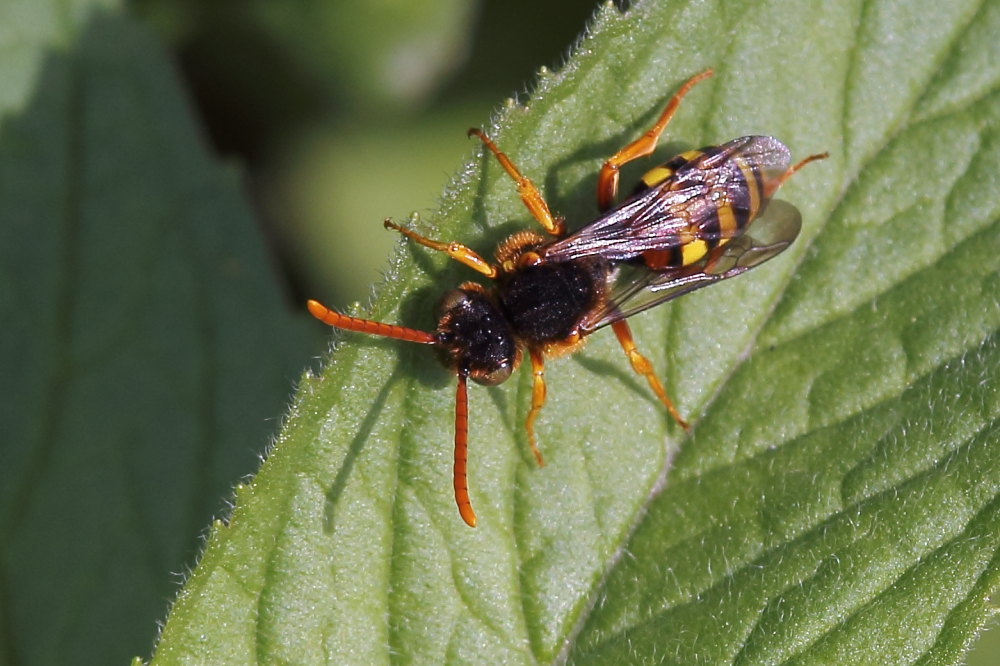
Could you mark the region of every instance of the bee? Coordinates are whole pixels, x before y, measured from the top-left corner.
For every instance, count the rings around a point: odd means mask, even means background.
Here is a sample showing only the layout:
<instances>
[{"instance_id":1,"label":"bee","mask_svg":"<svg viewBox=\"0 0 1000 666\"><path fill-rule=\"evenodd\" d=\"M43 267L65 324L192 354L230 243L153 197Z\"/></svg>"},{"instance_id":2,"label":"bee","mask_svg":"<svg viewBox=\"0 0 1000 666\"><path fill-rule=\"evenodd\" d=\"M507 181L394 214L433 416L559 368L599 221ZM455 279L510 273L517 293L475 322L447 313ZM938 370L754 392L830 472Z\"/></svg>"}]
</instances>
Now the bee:
<instances>
[{"instance_id":1,"label":"bee","mask_svg":"<svg viewBox=\"0 0 1000 666\"><path fill-rule=\"evenodd\" d=\"M460 516L470 526L476 526L467 480L468 412L467 380L493 386L508 379L527 351L532 373L531 404L525 422L528 444L539 466L544 465L533 428L545 402L544 359L577 351L589 334L610 325L635 372L643 377L669 414L685 431L690 427L672 403L647 358L638 351L626 318L699 288L739 275L784 251L798 235L802 219L794 206L770 199L777 189L805 164L829 156L816 153L792 165L788 148L770 136L746 136L718 145L684 152L645 173L633 194L616 205L620 167L652 153L684 96L699 82L713 75L710 69L689 78L671 98L653 126L604 162L597 179L598 218L567 235L564 218L553 215L539 190L480 129L470 129L513 180L522 202L547 235L528 230L516 232L498 245L492 263L461 243L432 240L387 220L383 224L419 244L445 254L494 282L490 289L477 282L466 282L442 296L434 333L347 316L310 300L307 309L320 321L337 328L429 345L437 349L445 365L457 375L453 485Z\"/></svg>"}]
</instances>

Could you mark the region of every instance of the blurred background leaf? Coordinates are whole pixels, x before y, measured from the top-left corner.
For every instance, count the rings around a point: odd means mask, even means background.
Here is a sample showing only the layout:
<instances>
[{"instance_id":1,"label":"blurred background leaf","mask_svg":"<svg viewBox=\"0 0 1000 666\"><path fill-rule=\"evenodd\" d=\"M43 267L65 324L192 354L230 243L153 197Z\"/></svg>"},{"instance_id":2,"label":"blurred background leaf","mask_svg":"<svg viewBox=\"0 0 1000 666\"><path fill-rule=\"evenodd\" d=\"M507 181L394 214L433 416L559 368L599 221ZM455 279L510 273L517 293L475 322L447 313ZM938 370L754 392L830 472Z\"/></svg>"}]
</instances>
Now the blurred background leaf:
<instances>
[{"instance_id":1,"label":"blurred background leaf","mask_svg":"<svg viewBox=\"0 0 1000 666\"><path fill-rule=\"evenodd\" d=\"M539 66L558 64L594 9L593 4L561 0L547 3L456 0L341 2L306 0L294 3L178 0L137 0L132 4L171 41L216 146L225 154L237 155L248 167L253 199L297 296L320 298L337 304L367 299L396 238L382 229L381 219L436 209L443 188L461 156L472 149L464 129L483 124L500 100L526 88Z\"/></svg>"},{"instance_id":2,"label":"blurred background leaf","mask_svg":"<svg viewBox=\"0 0 1000 666\"><path fill-rule=\"evenodd\" d=\"M0 441L0 664L112 663L149 652L156 628L213 515L225 514L233 483L256 470L301 369L326 346L327 332L303 315L299 293L325 295L335 302L366 298L395 239L381 228L381 217L433 206L459 155L470 147L463 128L483 121L498 98L522 86L538 63L553 60L577 32L592 8L572 2L564 20L527 26L537 39L499 59L494 46L523 28L497 3L483 11L473 3L383 6L379 31L358 28L368 8L351 2L319 21L332 3L302 3L276 16L277 3L218 3L0 0L0 316L0 391L7 434ZM420 81L396 79L378 55L417 22L427 27L424 36L397 53L425 73ZM482 25L498 16L506 21L505 34ZM324 190L321 177L336 177L335 190ZM306 248L302 259L289 260L288 249ZM362 240L344 244L356 228ZM357 136L372 137L377 153ZM128 14L146 20L144 30ZM387 163L401 170L381 173Z\"/></svg>"},{"instance_id":3,"label":"blurred background leaf","mask_svg":"<svg viewBox=\"0 0 1000 666\"><path fill-rule=\"evenodd\" d=\"M232 484L255 470L306 359L323 347L323 337L281 295L255 219L242 194L238 170L218 164L209 154L167 59L154 36L114 11L81 7L76 19L40 39L21 60L34 71L32 87L8 106L0 132L0 403L4 434L0 446L0 662L13 664L118 663L149 649L156 623L201 544L199 537L214 514L224 513ZM55 2L22 6L31 27L48 12L66 22L65 8Z\"/></svg>"}]
</instances>

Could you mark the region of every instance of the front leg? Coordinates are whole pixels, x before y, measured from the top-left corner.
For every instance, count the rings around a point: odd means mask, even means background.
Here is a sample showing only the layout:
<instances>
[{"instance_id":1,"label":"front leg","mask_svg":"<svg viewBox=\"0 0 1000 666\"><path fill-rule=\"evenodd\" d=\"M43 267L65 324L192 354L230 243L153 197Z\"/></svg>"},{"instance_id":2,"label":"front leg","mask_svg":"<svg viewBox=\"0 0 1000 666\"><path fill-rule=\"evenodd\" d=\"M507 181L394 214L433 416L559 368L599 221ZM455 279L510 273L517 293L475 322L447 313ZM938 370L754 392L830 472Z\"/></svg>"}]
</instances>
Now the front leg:
<instances>
[{"instance_id":1,"label":"front leg","mask_svg":"<svg viewBox=\"0 0 1000 666\"><path fill-rule=\"evenodd\" d=\"M495 279L499 272L496 266L490 264L474 251L461 243L455 242L442 242L429 239L396 224L387 218L384 222L385 228L395 230L419 244L437 251L443 252L453 259L482 274L491 279Z\"/></svg>"},{"instance_id":2,"label":"front leg","mask_svg":"<svg viewBox=\"0 0 1000 666\"><path fill-rule=\"evenodd\" d=\"M544 356L542 350L532 347L529 352L532 370L532 398L531 407L525 421L525 425L529 441L529 445L539 467L544 466L543 458L537 446L534 430L534 423L544 404L546 397L546 388L544 380Z\"/></svg>"}]
</instances>

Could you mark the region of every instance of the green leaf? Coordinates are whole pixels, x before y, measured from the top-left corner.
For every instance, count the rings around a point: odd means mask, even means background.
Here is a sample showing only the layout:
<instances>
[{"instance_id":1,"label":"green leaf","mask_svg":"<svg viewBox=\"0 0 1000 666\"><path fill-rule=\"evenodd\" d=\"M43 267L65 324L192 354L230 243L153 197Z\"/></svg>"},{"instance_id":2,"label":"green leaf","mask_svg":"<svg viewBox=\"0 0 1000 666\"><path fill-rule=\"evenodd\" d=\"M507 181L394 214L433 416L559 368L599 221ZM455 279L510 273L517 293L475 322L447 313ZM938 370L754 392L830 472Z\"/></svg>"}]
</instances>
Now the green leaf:
<instances>
[{"instance_id":1,"label":"green leaf","mask_svg":"<svg viewBox=\"0 0 1000 666\"><path fill-rule=\"evenodd\" d=\"M3 57L0 61L0 79L4 83L0 88L0 118L11 112L23 110L39 78L47 51L51 49L65 48L72 43L93 12L116 7L120 4L117 0L76 0L71 3L59 3L48 0L4 0L0 5L0 42L3 46Z\"/></svg>"},{"instance_id":2,"label":"green leaf","mask_svg":"<svg viewBox=\"0 0 1000 666\"><path fill-rule=\"evenodd\" d=\"M0 440L0 664L117 663L148 649L165 602L177 589L172 576L194 560L200 533L237 477L254 467L260 447L275 427L269 416L281 408L300 364L308 332L283 306L250 211L242 199L238 174L213 162L196 132L171 67L154 40L130 22L107 12L27 2L0 24L23 38L16 51L35 82L29 96L8 105L0 133L0 414L5 436ZM1 90L24 74L12 65L0 74Z\"/></svg>"},{"instance_id":3,"label":"green leaf","mask_svg":"<svg viewBox=\"0 0 1000 666\"><path fill-rule=\"evenodd\" d=\"M388 108L418 105L439 87L442 81L464 58L469 49L477 3L471 0L383 0L379 2L329 2L313 0L291 4L257 1L249 3L249 13L254 19L254 31L267 33L284 48L282 52L295 59L297 66L312 74L311 80L320 84L334 82L343 102L359 106L369 114L383 112Z\"/></svg>"},{"instance_id":4,"label":"green leaf","mask_svg":"<svg viewBox=\"0 0 1000 666\"><path fill-rule=\"evenodd\" d=\"M594 176L602 160L646 128L681 80L711 65L717 73L686 98L668 133L673 147L700 145L758 132L778 136L798 156L829 149L830 159L808 167L781 190L804 213L804 234L784 256L749 274L632 319L637 339L696 428L686 439L630 370L609 333L595 334L584 351L548 366L549 401L536 428L548 465L535 469L523 433L531 380L523 370L504 387L471 389L470 483L481 526L472 531L459 520L451 494L453 381L422 347L346 334L321 376L303 381L274 450L251 483L239 488L230 522L218 523L164 626L155 662L429 663L759 663L956 663L987 619L1000 574L1000 393L1000 214L999 8L995 3L886 1L873 3L639 2L624 16L605 5L558 75L543 71L527 105L508 103L490 133L574 227L593 215ZM426 232L484 249L529 222L511 183L493 159L479 153L462 169ZM427 328L437 294L470 274L422 248L406 246L393 256L387 280L366 317Z\"/></svg>"}]
</instances>

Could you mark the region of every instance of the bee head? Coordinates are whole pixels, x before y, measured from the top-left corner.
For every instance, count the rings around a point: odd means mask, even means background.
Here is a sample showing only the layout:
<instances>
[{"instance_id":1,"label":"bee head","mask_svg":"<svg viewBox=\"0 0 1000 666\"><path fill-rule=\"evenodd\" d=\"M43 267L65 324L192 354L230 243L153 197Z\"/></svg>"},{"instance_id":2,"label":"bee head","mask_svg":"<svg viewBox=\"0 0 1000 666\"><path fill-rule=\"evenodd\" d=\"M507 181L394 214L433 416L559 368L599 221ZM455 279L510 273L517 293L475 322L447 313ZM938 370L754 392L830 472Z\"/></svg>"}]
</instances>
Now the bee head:
<instances>
[{"instance_id":1,"label":"bee head","mask_svg":"<svg viewBox=\"0 0 1000 666\"><path fill-rule=\"evenodd\" d=\"M435 333L435 342L447 366L457 373L465 373L475 382L486 385L500 384L507 379L520 360L520 351L507 321L500 310L482 287L473 283L467 283L457 289L447 292L440 303L438 324Z\"/></svg>"}]
</instances>

